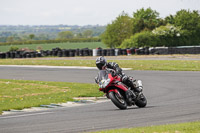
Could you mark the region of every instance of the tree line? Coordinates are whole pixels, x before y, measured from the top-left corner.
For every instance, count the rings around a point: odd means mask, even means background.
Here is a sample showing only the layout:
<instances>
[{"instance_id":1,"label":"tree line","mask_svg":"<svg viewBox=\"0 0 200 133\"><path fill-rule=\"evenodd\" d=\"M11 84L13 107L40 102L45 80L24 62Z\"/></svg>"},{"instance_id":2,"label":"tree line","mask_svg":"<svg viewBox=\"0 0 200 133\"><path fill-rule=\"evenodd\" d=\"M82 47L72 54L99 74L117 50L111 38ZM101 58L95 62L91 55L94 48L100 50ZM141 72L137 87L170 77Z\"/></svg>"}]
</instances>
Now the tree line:
<instances>
[{"instance_id":1,"label":"tree line","mask_svg":"<svg viewBox=\"0 0 200 133\"><path fill-rule=\"evenodd\" d=\"M101 36L101 40L109 47L127 48L136 47L153 47L164 46L168 47L177 46L183 46L200 45L200 16L199 11L193 10L194 11L186 10L182 10L178 11L175 15L170 15L164 18L160 18L158 12L149 8L145 9L143 8L133 13L132 17L127 14L128 13L123 12L113 21L107 25L105 32Z\"/></svg>"},{"instance_id":2,"label":"tree line","mask_svg":"<svg viewBox=\"0 0 200 133\"><path fill-rule=\"evenodd\" d=\"M73 25L75 26L63 25L51 25L47 26L43 25L35 26L31 26L15 25L17 26L9 25L0 25L0 42L8 43L23 42L33 41L50 40L56 40L71 39L75 40L81 38L84 40L83 38L92 38L97 37L105 31L105 27L107 26L91 25L81 26Z\"/></svg>"}]
</instances>

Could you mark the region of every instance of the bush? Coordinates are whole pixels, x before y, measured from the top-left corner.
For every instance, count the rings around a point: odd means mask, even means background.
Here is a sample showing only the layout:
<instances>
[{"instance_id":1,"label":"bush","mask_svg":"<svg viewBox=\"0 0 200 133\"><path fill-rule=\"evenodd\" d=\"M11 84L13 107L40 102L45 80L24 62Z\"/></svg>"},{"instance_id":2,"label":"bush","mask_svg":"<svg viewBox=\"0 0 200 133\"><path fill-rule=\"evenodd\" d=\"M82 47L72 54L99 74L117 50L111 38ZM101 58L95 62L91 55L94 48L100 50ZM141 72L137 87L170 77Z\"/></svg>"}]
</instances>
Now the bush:
<instances>
[{"instance_id":1,"label":"bush","mask_svg":"<svg viewBox=\"0 0 200 133\"><path fill-rule=\"evenodd\" d=\"M128 39L124 40L122 44L121 43L120 48L124 48L139 47L150 47L157 46L155 45L159 42L158 38L149 31L143 31L139 33L137 33L135 34Z\"/></svg>"},{"instance_id":2,"label":"bush","mask_svg":"<svg viewBox=\"0 0 200 133\"><path fill-rule=\"evenodd\" d=\"M15 51L19 50L19 48L14 46L11 46L9 50L10 51Z\"/></svg>"}]
</instances>

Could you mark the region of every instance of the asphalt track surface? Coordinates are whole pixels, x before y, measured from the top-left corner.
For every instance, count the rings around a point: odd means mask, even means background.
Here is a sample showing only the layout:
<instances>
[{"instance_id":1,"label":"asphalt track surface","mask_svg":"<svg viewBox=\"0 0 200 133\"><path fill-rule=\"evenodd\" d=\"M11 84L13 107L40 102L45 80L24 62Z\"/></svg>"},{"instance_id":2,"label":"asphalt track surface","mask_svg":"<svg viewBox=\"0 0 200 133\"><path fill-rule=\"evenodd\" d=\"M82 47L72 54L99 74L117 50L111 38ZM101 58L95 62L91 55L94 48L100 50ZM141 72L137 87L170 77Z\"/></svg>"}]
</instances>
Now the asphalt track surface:
<instances>
[{"instance_id":1,"label":"asphalt track surface","mask_svg":"<svg viewBox=\"0 0 200 133\"><path fill-rule=\"evenodd\" d=\"M200 72L187 72L183 71L179 72L171 71L125 71L126 75L131 75L136 78L143 80L144 88L144 94L147 96L148 104L146 108L129 107L127 110L120 110L117 108L109 101L81 106L75 107L65 107L42 111L34 112L20 113L0 116L0 132L3 133L42 133L46 132L65 133L92 131L108 129L121 128L135 127L157 125L173 123L179 123L200 120ZM47 68L34 68L0 67L0 79L15 79L32 80L55 81L73 82L94 83L94 78L98 70L65 69Z\"/></svg>"}]
</instances>

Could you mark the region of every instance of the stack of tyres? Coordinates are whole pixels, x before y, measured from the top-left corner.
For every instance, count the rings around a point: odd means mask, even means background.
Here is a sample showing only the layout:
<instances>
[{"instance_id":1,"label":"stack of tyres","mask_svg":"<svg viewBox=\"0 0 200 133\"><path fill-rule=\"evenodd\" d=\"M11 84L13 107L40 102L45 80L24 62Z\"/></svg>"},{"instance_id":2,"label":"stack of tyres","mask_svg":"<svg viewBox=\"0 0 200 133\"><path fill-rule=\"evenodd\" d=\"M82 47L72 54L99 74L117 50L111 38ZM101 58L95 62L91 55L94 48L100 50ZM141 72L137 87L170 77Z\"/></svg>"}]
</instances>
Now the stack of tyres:
<instances>
[{"instance_id":1,"label":"stack of tyres","mask_svg":"<svg viewBox=\"0 0 200 133\"><path fill-rule=\"evenodd\" d=\"M52 49L52 56L58 56L58 52L63 51L61 49L57 47L57 48ZM60 56L60 53L59 54Z\"/></svg>"},{"instance_id":2,"label":"stack of tyres","mask_svg":"<svg viewBox=\"0 0 200 133\"><path fill-rule=\"evenodd\" d=\"M57 55L58 57L62 57L63 56L63 52L62 51L58 51Z\"/></svg>"},{"instance_id":3,"label":"stack of tyres","mask_svg":"<svg viewBox=\"0 0 200 133\"><path fill-rule=\"evenodd\" d=\"M119 49L115 49L115 56L119 56L122 55L122 51L119 47Z\"/></svg>"},{"instance_id":4,"label":"stack of tyres","mask_svg":"<svg viewBox=\"0 0 200 133\"><path fill-rule=\"evenodd\" d=\"M23 58L27 58L27 56L28 52L23 52Z\"/></svg>"},{"instance_id":5,"label":"stack of tyres","mask_svg":"<svg viewBox=\"0 0 200 133\"><path fill-rule=\"evenodd\" d=\"M22 58L22 56L21 51L16 51L15 59L16 58Z\"/></svg>"},{"instance_id":6,"label":"stack of tyres","mask_svg":"<svg viewBox=\"0 0 200 133\"><path fill-rule=\"evenodd\" d=\"M86 48L84 49L83 50L83 55L85 56L89 56L89 50L90 49Z\"/></svg>"},{"instance_id":7,"label":"stack of tyres","mask_svg":"<svg viewBox=\"0 0 200 133\"><path fill-rule=\"evenodd\" d=\"M149 47L145 47L147 48L144 48L144 53L145 55L149 55Z\"/></svg>"},{"instance_id":8,"label":"stack of tyres","mask_svg":"<svg viewBox=\"0 0 200 133\"><path fill-rule=\"evenodd\" d=\"M183 51L182 54L195 54L195 49L197 48L194 47L190 47L192 48L182 48L185 49L181 51Z\"/></svg>"},{"instance_id":9,"label":"stack of tyres","mask_svg":"<svg viewBox=\"0 0 200 133\"><path fill-rule=\"evenodd\" d=\"M79 50L79 56L84 56L83 51L83 49Z\"/></svg>"},{"instance_id":10,"label":"stack of tyres","mask_svg":"<svg viewBox=\"0 0 200 133\"><path fill-rule=\"evenodd\" d=\"M52 56L57 56L57 51L52 51Z\"/></svg>"},{"instance_id":11,"label":"stack of tyres","mask_svg":"<svg viewBox=\"0 0 200 133\"><path fill-rule=\"evenodd\" d=\"M194 54L200 54L200 47L194 47Z\"/></svg>"},{"instance_id":12,"label":"stack of tyres","mask_svg":"<svg viewBox=\"0 0 200 133\"><path fill-rule=\"evenodd\" d=\"M6 58L10 58L10 52L7 52L6 54Z\"/></svg>"},{"instance_id":13,"label":"stack of tyres","mask_svg":"<svg viewBox=\"0 0 200 133\"><path fill-rule=\"evenodd\" d=\"M46 57L47 56L49 55L48 51L41 51L42 55Z\"/></svg>"},{"instance_id":14,"label":"stack of tyres","mask_svg":"<svg viewBox=\"0 0 200 133\"><path fill-rule=\"evenodd\" d=\"M127 50L126 49L122 49L122 51L121 49L122 55L127 55Z\"/></svg>"},{"instance_id":15,"label":"stack of tyres","mask_svg":"<svg viewBox=\"0 0 200 133\"><path fill-rule=\"evenodd\" d=\"M76 49L75 56L79 56L80 54L80 50L78 49Z\"/></svg>"},{"instance_id":16,"label":"stack of tyres","mask_svg":"<svg viewBox=\"0 0 200 133\"><path fill-rule=\"evenodd\" d=\"M30 54L31 58L35 58L36 57L36 53L34 52L30 52Z\"/></svg>"},{"instance_id":17,"label":"stack of tyres","mask_svg":"<svg viewBox=\"0 0 200 133\"><path fill-rule=\"evenodd\" d=\"M92 56L93 54L93 50L89 49L89 56Z\"/></svg>"},{"instance_id":18,"label":"stack of tyres","mask_svg":"<svg viewBox=\"0 0 200 133\"><path fill-rule=\"evenodd\" d=\"M131 55L132 53L131 54L131 49L127 49L127 55Z\"/></svg>"},{"instance_id":19,"label":"stack of tyres","mask_svg":"<svg viewBox=\"0 0 200 133\"><path fill-rule=\"evenodd\" d=\"M93 56L97 56L98 49L93 49Z\"/></svg>"},{"instance_id":20,"label":"stack of tyres","mask_svg":"<svg viewBox=\"0 0 200 133\"><path fill-rule=\"evenodd\" d=\"M36 57L42 57L42 54L40 53L36 53Z\"/></svg>"},{"instance_id":21,"label":"stack of tyres","mask_svg":"<svg viewBox=\"0 0 200 133\"><path fill-rule=\"evenodd\" d=\"M115 50L113 49L107 49L107 56L114 56L115 54Z\"/></svg>"},{"instance_id":22,"label":"stack of tyres","mask_svg":"<svg viewBox=\"0 0 200 133\"><path fill-rule=\"evenodd\" d=\"M31 54L29 52L27 53L26 54L26 58L31 58Z\"/></svg>"},{"instance_id":23,"label":"stack of tyres","mask_svg":"<svg viewBox=\"0 0 200 133\"><path fill-rule=\"evenodd\" d=\"M52 51L48 50L46 51L47 55L48 56L52 56Z\"/></svg>"},{"instance_id":24,"label":"stack of tyres","mask_svg":"<svg viewBox=\"0 0 200 133\"><path fill-rule=\"evenodd\" d=\"M0 53L0 57L1 59L5 59L6 57L6 53Z\"/></svg>"},{"instance_id":25,"label":"stack of tyres","mask_svg":"<svg viewBox=\"0 0 200 133\"><path fill-rule=\"evenodd\" d=\"M15 52L10 52L10 58L15 58Z\"/></svg>"},{"instance_id":26,"label":"stack of tyres","mask_svg":"<svg viewBox=\"0 0 200 133\"><path fill-rule=\"evenodd\" d=\"M75 50L71 49L69 51L69 57L74 57L75 55Z\"/></svg>"},{"instance_id":27,"label":"stack of tyres","mask_svg":"<svg viewBox=\"0 0 200 133\"><path fill-rule=\"evenodd\" d=\"M107 54L107 50L105 49L100 50L102 51L101 54L102 56L106 56Z\"/></svg>"},{"instance_id":28,"label":"stack of tyres","mask_svg":"<svg viewBox=\"0 0 200 133\"><path fill-rule=\"evenodd\" d=\"M179 52L178 48L174 47L169 47L168 49L168 53L171 54L178 54Z\"/></svg>"},{"instance_id":29,"label":"stack of tyres","mask_svg":"<svg viewBox=\"0 0 200 133\"><path fill-rule=\"evenodd\" d=\"M110 56L110 49L106 49L107 51L107 52L106 56Z\"/></svg>"},{"instance_id":30,"label":"stack of tyres","mask_svg":"<svg viewBox=\"0 0 200 133\"><path fill-rule=\"evenodd\" d=\"M135 51L137 55L145 55L145 48L139 48L141 49L136 49Z\"/></svg>"},{"instance_id":31,"label":"stack of tyres","mask_svg":"<svg viewBox=\"0 0 200 133\"><path fill-rule=\"evenodd\" d=\"M110 56L115 56L115 49L110 49Z\"/></svg>"},{"instance_id":32,"label":"stack of tyres","mask_svg":"<svg viewBox=\"0 0 200 133\"><path fill-rule=\"evenodd\" d=\"M102 55L102 50L104 49L98 49L97 54L97 56L104 56L106 55Z\"/></svg>"},{"instance_id":33,"label":"stack of tyres","mask_svg":"<svg viewBox=\"0 0 200 133\"><path fill-rule=\"evenodd\" d=\"M69 57L69 50L64 49L62 50L63 54L63 57Z\"/></svg>"},{"instance_id":34,"label":"stack of tyres","mask_svg":"<svg viewBox=\"0 0 200 133\"><path fill-rule=\"evenodd\" d=\"M131 49L131 53L132 55L135 54L135 49L137 48L131 48L130 51Z\"/></svg>"}]
</instances>

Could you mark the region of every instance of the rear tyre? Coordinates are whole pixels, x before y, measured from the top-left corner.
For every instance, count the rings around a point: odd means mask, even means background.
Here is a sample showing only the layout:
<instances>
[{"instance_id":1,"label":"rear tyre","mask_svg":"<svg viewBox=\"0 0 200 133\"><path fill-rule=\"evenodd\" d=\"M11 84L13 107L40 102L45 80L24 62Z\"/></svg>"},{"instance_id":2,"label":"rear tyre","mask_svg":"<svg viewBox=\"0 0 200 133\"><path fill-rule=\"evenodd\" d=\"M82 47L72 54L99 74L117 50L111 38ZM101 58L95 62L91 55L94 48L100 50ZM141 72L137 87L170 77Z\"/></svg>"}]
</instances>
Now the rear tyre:
<instances>
[{"instance_id":1,"label":"rear tyre","mask_svg":"<svg viewBox=\"0 0 200 133\"><path fill-rule=\"evenodd\" d=\"M109 96L111 100L118 108L123 110L127 108L127 104L124 98L122 97L124 96L120 97L117 93L113 92L111 92L110 91Z\"/></svg>"},{"instance_id":2,"label":"rear tyre","mask_svg":"<svg viewBox=\"0 0 200 133\"><path fill-rule=\"evenodd\" d=\"M138 99L135 103L137 107L138 106L140 108L142 108L146 106L147 105L147 101L146 97L142 94L141 93L139 100Z\"/></svg>"}]
</instances>

